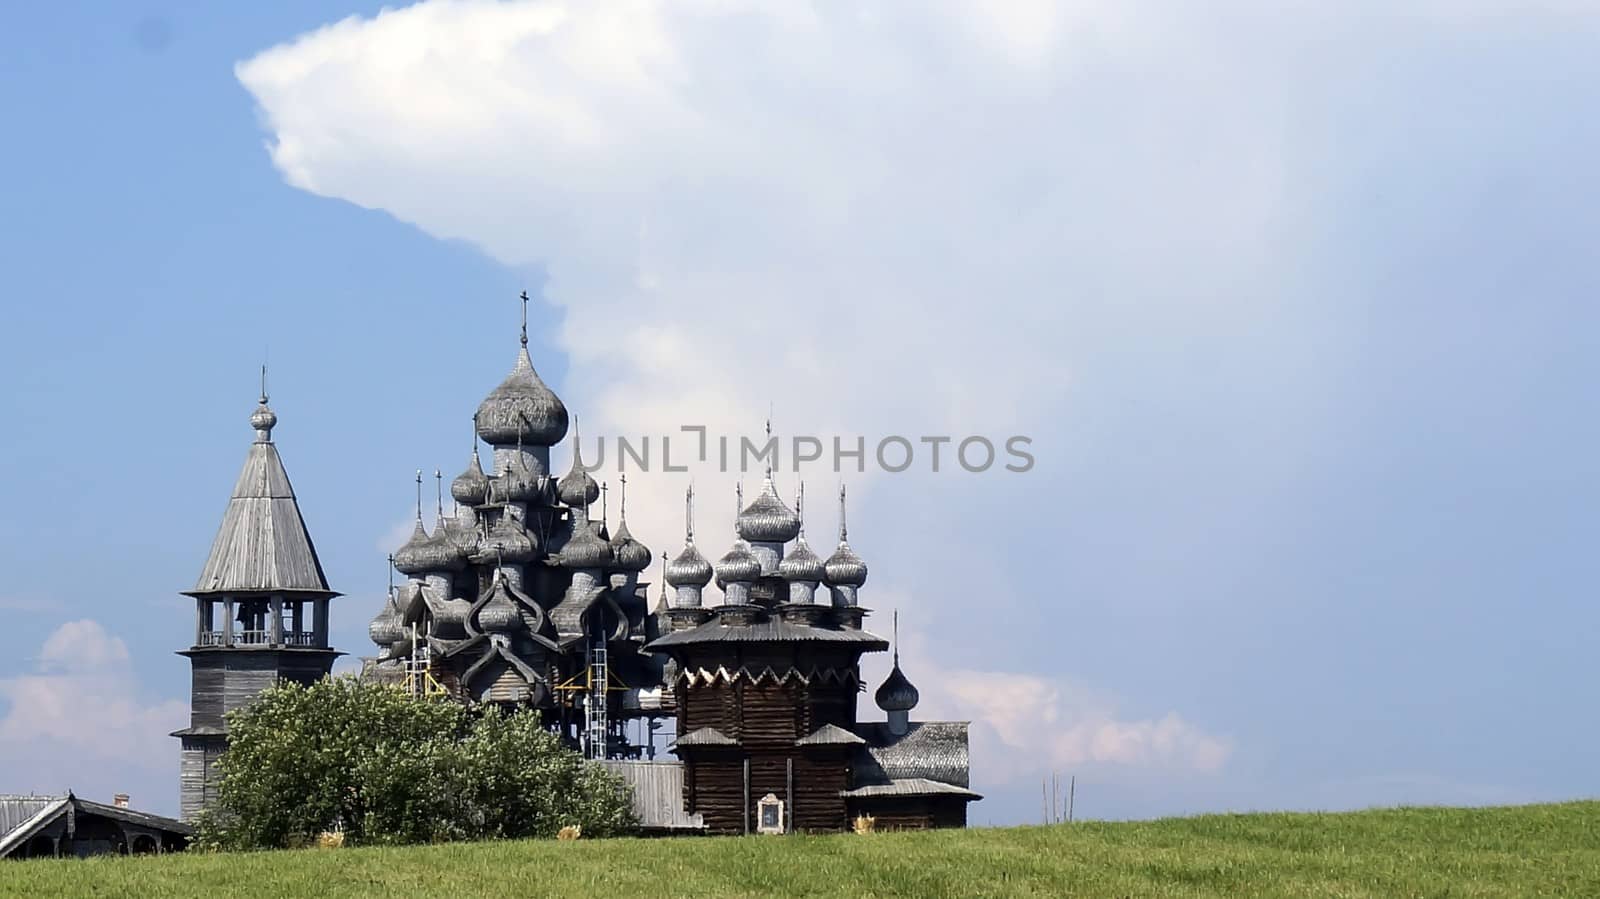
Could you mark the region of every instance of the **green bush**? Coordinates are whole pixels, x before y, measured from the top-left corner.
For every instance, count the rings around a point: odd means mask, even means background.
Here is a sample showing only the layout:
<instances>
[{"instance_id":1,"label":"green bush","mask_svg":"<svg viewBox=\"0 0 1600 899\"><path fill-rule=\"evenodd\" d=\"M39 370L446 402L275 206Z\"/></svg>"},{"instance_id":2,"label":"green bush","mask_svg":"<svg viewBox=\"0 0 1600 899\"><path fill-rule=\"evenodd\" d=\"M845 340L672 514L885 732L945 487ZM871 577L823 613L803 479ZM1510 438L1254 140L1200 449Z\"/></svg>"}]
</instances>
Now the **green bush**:
<instances>
[{"instance_id":1,"label":"green bush","mask_svg":"<svg viewBox=\"0 0 1600 899\"><path fill-rule=\"evenodd\" d=\"M497 838L550 837L566 824L579 824L586 835L604 836L627 832L634 824L627 788L619 778L583 759L542 726L535 711L470 710L454 702L417 698L394 687L344 677L323 679L309 687L286 683L264 691L252 705L229 713L229 746L218 762L221 780L215 808L198 822L198 845L228 849L282 848L312 844L323 831L342 830L348 843L397 844Z\"/></svg>"}]
</instances>

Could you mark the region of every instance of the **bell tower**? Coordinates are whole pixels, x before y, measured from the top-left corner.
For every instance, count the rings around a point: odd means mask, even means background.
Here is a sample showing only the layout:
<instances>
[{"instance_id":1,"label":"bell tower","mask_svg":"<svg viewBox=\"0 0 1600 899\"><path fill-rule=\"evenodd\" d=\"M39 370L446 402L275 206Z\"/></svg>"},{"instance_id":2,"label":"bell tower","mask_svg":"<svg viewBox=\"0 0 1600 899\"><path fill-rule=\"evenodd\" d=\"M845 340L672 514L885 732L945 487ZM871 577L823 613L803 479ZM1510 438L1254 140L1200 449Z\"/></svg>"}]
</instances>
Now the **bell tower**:
<instances>
[{"instance_id":1,"label":"bell tower","mask_svg":"<svg viewBox=\"0 0 1600 899\"><path fill-rule=\"evenodd\" d=\"M278 418L268 405L264 371L260 402L249 419L256 433L196 587L184 594L195 598L194 642L179 654L190 659L192 672L191 725L172 734L181 740L180 783L182 818L191 819L215 800L218 778L214 765L227 743L226 713L249 702L261 691L283 679L308 684L328 675L338 653L329 646L328 613L330 598L340 595L330 589L271 434Z\"/></svg>"}]
</instances>

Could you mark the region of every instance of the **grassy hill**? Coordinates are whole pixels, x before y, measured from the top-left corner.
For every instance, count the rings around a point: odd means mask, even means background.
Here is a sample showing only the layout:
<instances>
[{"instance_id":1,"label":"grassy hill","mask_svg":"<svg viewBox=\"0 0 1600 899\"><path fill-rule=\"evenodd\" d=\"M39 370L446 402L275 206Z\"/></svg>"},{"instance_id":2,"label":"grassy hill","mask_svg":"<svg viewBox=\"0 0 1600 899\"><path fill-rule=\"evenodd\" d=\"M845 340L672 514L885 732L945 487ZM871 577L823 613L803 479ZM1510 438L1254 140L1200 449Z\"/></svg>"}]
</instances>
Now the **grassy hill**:
<instances>
[{"instance_id":1,"label":"grassy hill","mask_svg":"<svg viewBox=\"0 0 1600 899\"><path fill-rule=\"evenodd\" d=\"M1412 808L1351 813L1222 815L1135 823L1082 823L1069 826L815 837L520 842L234 854L0 862L0 897L129 896L147 897L450 896L742 897L760 896L1403 897L1600 897L1600 801L1484 809Z\"/></svg>"}]
</instances>

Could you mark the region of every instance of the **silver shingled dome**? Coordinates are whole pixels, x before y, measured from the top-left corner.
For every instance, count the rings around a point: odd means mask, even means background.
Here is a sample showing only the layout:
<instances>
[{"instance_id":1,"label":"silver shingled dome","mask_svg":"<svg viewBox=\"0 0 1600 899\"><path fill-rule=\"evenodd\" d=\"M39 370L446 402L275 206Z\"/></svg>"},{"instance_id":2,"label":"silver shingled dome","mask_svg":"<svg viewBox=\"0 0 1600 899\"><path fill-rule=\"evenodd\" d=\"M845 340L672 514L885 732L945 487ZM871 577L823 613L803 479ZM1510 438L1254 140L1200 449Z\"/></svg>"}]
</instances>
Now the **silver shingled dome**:
<instances>
[{"instance_id":1,"label":"silver shingled dome","mask_svg":"<svg viewBox=\"0 0 1600 899\"><path fill-rule=\"evenodd\" d=\"M801 518L777 495L770 472L764 482L762 490L750 504L739 512L734 526L739 536L750 542L784 543L795 538L801 529Z\"/></svg>"},{"instance_id":2,"label":"silver shingled dome","mask_svg":"<svg viewBox=\"0 0 1600 899\"><path fill-rule=\"evenodd\" d=\"M650 549L632 536L625 519L619 523L618 531L610 541L613 552L613 563L615 568L624 571L640 572L648 568L654 557Z\"/></svg>"},{"instance_id":3,"label":"silver shingled dome","mask_svg":"<svg viewBox=\"0 0 1600 899\"><path fill-rule=\"evenodd\" d=\"M612 548L609 542L599 535L598 529L582 521L576 521L573 537L560 550L559 560L562 567L570 569L589 569L610 567L613 561Z\"/></svg>"},{"instance_id":4,"label":"silver shingled dome","mask_svg":"<svg viewBox=\"0 0 1600 899\"><path fill-rule=\"evenodd\" d=\"M479 541L478 560L485 562L501 561L512 564L525 564L535 559L539 549L534 535L509 515L503 515L493 528Z\"/></svg>"},{"instance_id":5,"label":"silver shingled dome","mask_svg":"<svg viewBox=\"0 0 1600 899\"><path fill-rule=\"evenodd\" d=\"M698 551L692 543L688 543L678 556L669 561L665 567L666 571L665 578L667 583L674 587L690 586L704 588L713 578L713 567Z\"/></svg>"},{"instance_id":6,"label":"silver shingled dome","mask_svg":"<svg viewBox=\"0 0 1600 899\"><path fill-rule=\"evenodd\" d=\"M497 578L492 598L477 611L477 621L480 629L493 633L503 633L514 629L523 619L516 604L507 593L503 580Z\"/></svg>"},{"instance_id":7,"label":"silver shingled dome","mask_svg":"<svg viewBox=\"0 0 1600 899\"><path fill-rule=\"evenodd\" d=\"M730 583L752 583L760 577L761 573L760 561L754 556L745 540L737 540L731 550L715 564L716 584L723 589Z\"/></svg>"},{"instance_id":8,"label":"silver shingled dome","mask_svg":"<svg viewBox=\"0 0 1600 899\"><path fill-rule=\"evenodd\" d=\"M845 541L841 541L836 550L825 562L825 580L829 585L862 587L866 581L868 572L867 565Z\"/></svg>"},{"instance_id":9,"label":"silver shingled dome","mask_svg":"<svg viewBox=\"0 0 1600 899\"><path fill-rule=\"evenodd\" d=\"M489 482L475 451L467 469L453 480L451 486L451 495L458 502L464 505L477 506L486 502Z\"/></svg>"},{"instance_id":10,"label":"silver shingled dome","mask_svg":"<svg viewBox=\"0 0 1600 899\"><path fill-rule=\"evenodd\" d=\"M600 495L599 486L589 473L576 465L558 481L558 496L564 504L576 508L586 508L596 502Z\"/></svg>"},{"instance_id":11,"label":"silver shingled dome","mask_svg":"<svg viewBox=\"0 0 1600 899\"><path fill-rule=\"evenodd\" d=\"M825 580L826 570L823 560L815 554L802 534L798 539L795 549L784 556L778 567L778 575L788 581L817 583Z\"/></svg>"},{"instance_id":12,"label":"silver shingled dome","mask_svg":"<svg viewBox=\"0 0 1600 899\"><path fill-rule=\"evenodd\" d=\"M394 554L394 566L396 570L408 576L424 574L428 571L431 557L428 553L429 537L419 516L415 522L414 530L405 544Z\"/></svg>"},{"instance_id":13,"label":"silver shingled dome","mask_svg":"<svg viewBox=\"0 0 1600 899\"><path fill-rule=\"evenodd\" d=\"M400 614L394 602L392 593L369 625L369 637L375 645L386 648L403 638L404 632Z\"/></svg>"},{"instance_id":14,"label":"silver shingled dome","mask_svg":"<svg viewBox=\"0 0 1600 899\"><path fill-rule=\"evenodd\" d=\"M494 446L504 447L515 445L520 440L524 445L553 446L566 436L569 421L567 409L559 398L539 377L524 346L519 352L512 373L480 403L477 415L477 433L486 442Z\"/></svg>"}]
</instances>

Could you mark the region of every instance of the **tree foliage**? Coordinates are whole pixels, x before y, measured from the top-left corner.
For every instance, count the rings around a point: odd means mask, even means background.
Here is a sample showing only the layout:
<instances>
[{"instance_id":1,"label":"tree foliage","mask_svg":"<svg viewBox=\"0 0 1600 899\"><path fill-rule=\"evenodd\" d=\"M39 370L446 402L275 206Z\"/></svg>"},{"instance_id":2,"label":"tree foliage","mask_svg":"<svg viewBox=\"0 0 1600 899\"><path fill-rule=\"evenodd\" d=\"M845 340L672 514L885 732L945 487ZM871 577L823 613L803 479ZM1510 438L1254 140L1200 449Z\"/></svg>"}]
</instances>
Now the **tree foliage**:
<instances>
[{"instance_id":1,"label":"tree foliage","mask_svg":"<svg viewBox=\"0 0 1600 899\"><path fill-rule=\"evenodd\" d=\"M199 844L232 849L289 847L309 844L323 831L342 830L349 843L405 843L552 836L564 825L579 824L586 835L602 836L624 832L634 825L627 789L620 779L564 746L558 736L542 728L536 711L471 710L453 702L417 698L393 687L343 677L324 679L308 687L286 682L263 692L250 706L229 713L229 746L218 762L221 778L216 806L200 820Z\"/></svg>"}]
</instances>

